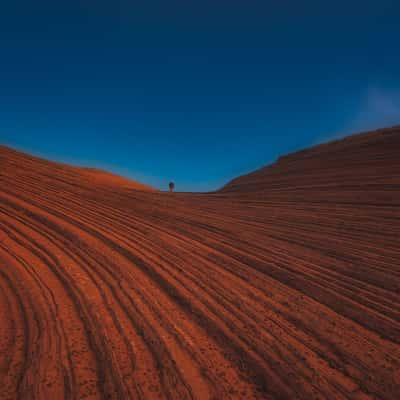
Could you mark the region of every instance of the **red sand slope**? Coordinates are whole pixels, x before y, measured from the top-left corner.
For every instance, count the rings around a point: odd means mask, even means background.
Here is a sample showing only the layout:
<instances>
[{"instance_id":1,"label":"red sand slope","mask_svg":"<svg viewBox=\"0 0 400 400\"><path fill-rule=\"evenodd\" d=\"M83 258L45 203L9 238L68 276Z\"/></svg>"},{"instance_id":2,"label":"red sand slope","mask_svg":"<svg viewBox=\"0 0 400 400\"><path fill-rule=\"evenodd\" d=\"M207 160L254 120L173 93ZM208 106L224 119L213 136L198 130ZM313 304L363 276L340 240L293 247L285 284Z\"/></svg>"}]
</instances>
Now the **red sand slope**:
<instances>
[{"instance_id":1,"label":"red sand slope","mask_svg":"<svg viewBox=\"0 0 400 400\"><path fill-rule=\"evenodd\" d=\"M400 399L400 128L361 135L284 157L276 165L237 179L216 194L174 194L133 190L99 179L89 179L87 172L37 159L0 147L0 399L359 399Z\"/></svg>"}]
</instances>

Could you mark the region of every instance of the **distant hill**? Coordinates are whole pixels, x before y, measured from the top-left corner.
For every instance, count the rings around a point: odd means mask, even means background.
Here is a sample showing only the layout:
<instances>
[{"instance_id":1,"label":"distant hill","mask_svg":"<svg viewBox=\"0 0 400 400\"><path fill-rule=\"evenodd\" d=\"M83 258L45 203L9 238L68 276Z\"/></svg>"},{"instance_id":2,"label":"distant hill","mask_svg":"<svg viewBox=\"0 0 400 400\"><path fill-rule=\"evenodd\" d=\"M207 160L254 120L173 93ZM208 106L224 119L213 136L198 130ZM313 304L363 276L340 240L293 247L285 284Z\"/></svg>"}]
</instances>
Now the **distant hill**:
<instances>
[{"instance_id":1,"label":"distant hill","mask_svg":"<svg viewBox=\"0 0 400 400\"><path fill-rule=\"evenodd\" d=\"M355 195L371 200L390 202L392 195L400 191L400 126L349 136L345 138L316 146L281 157L273 164L234 179L221 189L221 193L240 195L250 197L259 196L266 196L270 198L283 198L295 200L306 200L310 201L321 199L327 201L352 200Z\"/></svg>"}]
</instances>

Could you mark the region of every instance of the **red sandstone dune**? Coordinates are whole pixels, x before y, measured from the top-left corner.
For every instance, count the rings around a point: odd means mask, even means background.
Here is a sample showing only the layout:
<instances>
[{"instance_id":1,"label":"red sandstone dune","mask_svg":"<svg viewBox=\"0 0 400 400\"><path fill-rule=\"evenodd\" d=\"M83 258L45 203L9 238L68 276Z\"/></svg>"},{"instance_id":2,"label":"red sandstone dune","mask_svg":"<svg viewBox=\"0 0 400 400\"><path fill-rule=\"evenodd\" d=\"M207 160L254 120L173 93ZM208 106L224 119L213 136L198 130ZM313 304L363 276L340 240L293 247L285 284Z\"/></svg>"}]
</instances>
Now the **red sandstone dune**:
<instances>
[{"instance_id":1,"label":"red sandstone dune","mask_svg":"<svg viewBox=\"0 0 400 400\"><path fill-rule=\"evenodd\" d=\"M273 165L234 180L218 192L210 194L171 194L139 189L146 187L107 175L45 161L2 147L0 153L0 399L355 399L400 399L400 127L351 137L283 157Z\"/></svg>"},{"instance_id":2,"label":"red sandstone dune","mask_svg":"<svg viewBox=\"0 0 400 400\"><path fill-rule=\"evenodd\" d=\"M133 181L123 177L105 171L92 168L80 168L79 173L81 177L81 182L84 180L91 184L100 184L104 185L117 186L121 189L128 189L141 190L152 191L156 190L151 187L138 182Z\"/></svg>"}]
</instances>

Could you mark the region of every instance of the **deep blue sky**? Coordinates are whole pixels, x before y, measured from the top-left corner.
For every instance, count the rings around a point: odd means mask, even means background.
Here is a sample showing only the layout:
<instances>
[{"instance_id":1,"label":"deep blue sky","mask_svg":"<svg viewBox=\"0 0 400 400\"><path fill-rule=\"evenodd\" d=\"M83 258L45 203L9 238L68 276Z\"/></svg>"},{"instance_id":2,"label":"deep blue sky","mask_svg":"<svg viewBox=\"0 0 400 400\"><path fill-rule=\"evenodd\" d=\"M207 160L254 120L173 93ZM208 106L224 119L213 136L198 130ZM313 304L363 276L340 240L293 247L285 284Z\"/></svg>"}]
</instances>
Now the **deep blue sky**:
<instances>
[{"instance_id":1,"label":"deep blue sky","mask_svg":"<svg viewBox=\"0 0 400 400\"><path fill-rule=\"evenodd\" d=\"M279 155L351 132L400 123L400 2L384 0L308 1L231 0L197 1L120 1L116 0L22 1L14 0L0 5L0 142L48 158L83 165L102 167L165 189L169 180L174 180L178 190L209 190L217 188L233 177L271 162Z\"/></svg>"}]
</instances>

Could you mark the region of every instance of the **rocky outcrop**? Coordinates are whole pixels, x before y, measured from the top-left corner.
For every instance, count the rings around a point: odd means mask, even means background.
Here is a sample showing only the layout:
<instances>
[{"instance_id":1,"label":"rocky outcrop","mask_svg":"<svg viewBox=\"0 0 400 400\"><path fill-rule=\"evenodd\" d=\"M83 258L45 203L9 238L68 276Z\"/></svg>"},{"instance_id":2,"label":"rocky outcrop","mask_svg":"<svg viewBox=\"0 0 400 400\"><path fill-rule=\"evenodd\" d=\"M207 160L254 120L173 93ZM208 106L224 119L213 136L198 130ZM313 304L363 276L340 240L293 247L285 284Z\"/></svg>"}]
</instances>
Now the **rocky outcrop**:
<instances>
[{"instance_id":1,"label":"rocky outcrop","mask_svg":"<svg viewBox=\"0 0 400 400\"><path fill-rule=\"evenodd\" d=\"M395 129L348 138L284 157L273 166L235 180L214 194L174 194L128 188L99 179L82 178L87 172L35 158L1 147L0 153L0 399L372 399L397 400L400 392L400 132Z\"/></svg>"}]
</instances>

